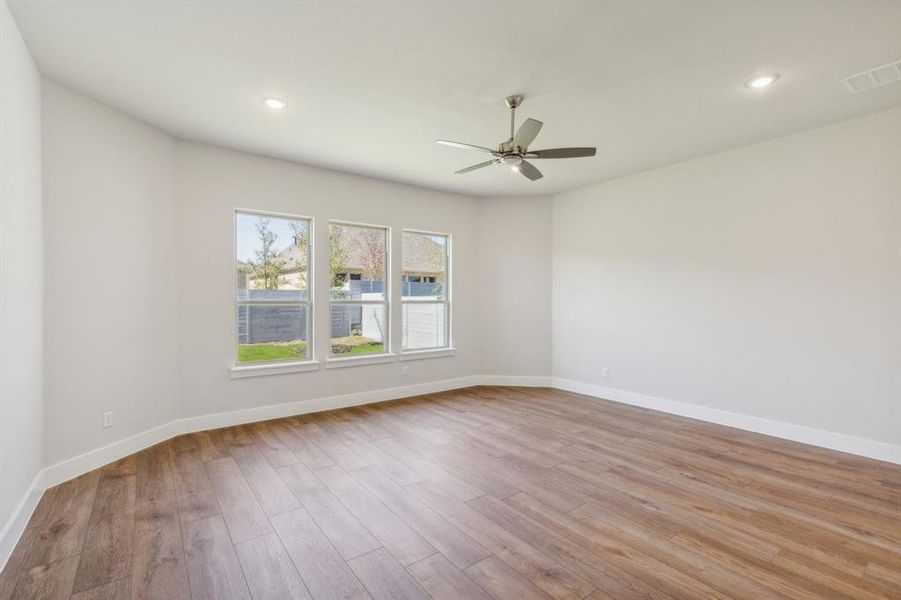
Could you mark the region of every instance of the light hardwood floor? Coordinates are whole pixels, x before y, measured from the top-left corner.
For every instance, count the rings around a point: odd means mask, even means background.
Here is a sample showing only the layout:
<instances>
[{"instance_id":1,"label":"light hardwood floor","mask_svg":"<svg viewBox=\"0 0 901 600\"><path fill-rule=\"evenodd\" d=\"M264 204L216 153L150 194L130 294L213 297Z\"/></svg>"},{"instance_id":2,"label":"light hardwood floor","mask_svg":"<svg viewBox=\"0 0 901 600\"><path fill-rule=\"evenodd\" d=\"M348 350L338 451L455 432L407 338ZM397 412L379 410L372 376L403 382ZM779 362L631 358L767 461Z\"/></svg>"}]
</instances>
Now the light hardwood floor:
<instances>
[{"instance_id":1,"label":"light hardwood floor","mask_svg":"<svg viewBox=\"0 0 901 600\"><path fill-rule=\"evenodd\" d=\"M0 600L49 598L284 599L376 598L499 599L560 598L901 598L901 467L692 420L549 389L479 387L356 408L294 417L180 436L46 491L0 580Z\"/></svg>"}]
</instances>

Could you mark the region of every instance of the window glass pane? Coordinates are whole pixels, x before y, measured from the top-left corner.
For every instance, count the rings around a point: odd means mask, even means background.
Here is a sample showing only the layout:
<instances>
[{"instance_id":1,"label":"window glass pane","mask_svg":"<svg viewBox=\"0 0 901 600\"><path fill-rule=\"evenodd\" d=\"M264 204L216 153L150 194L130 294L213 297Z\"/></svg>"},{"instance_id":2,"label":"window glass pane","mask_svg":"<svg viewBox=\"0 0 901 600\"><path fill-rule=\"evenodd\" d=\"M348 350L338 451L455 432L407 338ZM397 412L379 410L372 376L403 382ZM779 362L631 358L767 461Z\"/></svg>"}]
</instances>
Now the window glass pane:
<instances>
[{"instance_id":1,"label":"window glass pane","mask_svg":"<svg viewBox=\"0 0 901 600\"><path fill-rule=\"evenodd\" d=\"M404 231L402 238L402 300L446 300L447 288L448 241L447 235L427 234Z\"/></svg>"},{"instance_id":2,"label":"window glass pane","mask_svg":"<svg viewBox=\"0 0 901 600\"><path fill-rule=\"evenodd\" d=\"M310 229L308 220L244 213L238 213L236 221L236 248L237 294L238 300L267 301L309 301L309 287L308 266Z\"/></svg>"},{"instance_id":3,"label":"window glass pane","mask_svg":"<svg viewBox=\"0 0 901 600\"><path fill-rule=\"evenodd\" d=\"M309 264L310 220L239 212L236 216L236 295L238 303L237 312L237 362L242 363L281 360L300 360L309 358L309 305L297 303L309 301L310 295Z\"/></svg>"},{"instance_id":4,"label":"window glass pane","mask_svg":"<svg viewBox=\"0 0 901 600\"><path fill-rule=\"evenodd\" d=\"M244 363L249 362L277 360L299 360L308 358L308 306L304 304L280 305L239 304L237 319L238 343L238 362Z\"/></svg>"},{"instance_id":5,"label":"window glass pane","mask_svg":"<svg viewBox=\"0 0 901 600\"><path fill-rule=\"evenodd\" d=\"M329 252L330 298L337 300L385 300L385 279L387 248L387 230L382 228L331 223L329 227Z\"/></svg>"},{"instance_id":6,"label":"window glass pane","mask_svg":"<svg viewBox=\"0 0 901 600\"><path fill-rule=\"evenodd\" d=\"M411 350L444 347L448 345L446 327L446 305L442 303L424 303L411 302L403 304L403 335L402 350Z\"/></svg>"},{"instance_id":7,"label":"window glass pane","mask_svg":"<svg viewBox=\"0 0 901 600\"><path fill-rule=\"evenodd\" d=\"M385 304L346 304L331 304L330 316L331 328L331 355L347 355L364 353L385 352L385 342L388 334Z\"/></svg>"}]
</instances>

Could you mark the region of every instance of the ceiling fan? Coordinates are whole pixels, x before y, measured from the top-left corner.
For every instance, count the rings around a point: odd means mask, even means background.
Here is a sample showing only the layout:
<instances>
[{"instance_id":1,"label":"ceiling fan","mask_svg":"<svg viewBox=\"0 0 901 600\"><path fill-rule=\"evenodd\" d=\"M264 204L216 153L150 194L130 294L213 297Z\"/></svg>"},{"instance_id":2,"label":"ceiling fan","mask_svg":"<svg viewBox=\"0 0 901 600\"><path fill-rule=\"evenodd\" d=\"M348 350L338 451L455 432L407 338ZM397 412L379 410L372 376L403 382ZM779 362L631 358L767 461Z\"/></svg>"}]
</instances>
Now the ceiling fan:
<instances>
[{"instance_id":1,"label":"ceiling fan","mask_svg":"<svg viewBox=\"0 0 901 600\"><path fill-rule=\"evenodd\" d=\"M456 175L466 173L495 164L507 166L533 181L543 178L542 173L526 159L572 158L594 156L597 148L587 147L559 148L540 150L528 150L529 146L537 136L543 124L542 122L529 118L524 121L518 130L515 130L515 110L522 104L523 96L513 95L504 99L511 112L510 138L498 145L497 150L479 146L446 140L436 140L437 144L489 153L495 158L457 171Z\"/></svg>"}]
</instances>

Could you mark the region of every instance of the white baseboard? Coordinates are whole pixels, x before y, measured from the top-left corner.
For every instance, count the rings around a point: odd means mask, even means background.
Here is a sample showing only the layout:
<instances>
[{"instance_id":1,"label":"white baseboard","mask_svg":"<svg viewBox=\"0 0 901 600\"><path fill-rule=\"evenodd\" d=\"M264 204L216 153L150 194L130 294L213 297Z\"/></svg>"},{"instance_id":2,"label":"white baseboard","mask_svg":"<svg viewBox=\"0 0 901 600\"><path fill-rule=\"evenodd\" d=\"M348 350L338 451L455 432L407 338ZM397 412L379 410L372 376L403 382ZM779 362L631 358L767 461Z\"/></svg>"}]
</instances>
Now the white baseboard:
<instances>
[{"instance_id":1,"label":"white baseboard","mask_svg":"<svg viewBox=\"0 0 901 600\"><path fill-rule=\"evenodd\" d=\"M500 386L537 387L551 387L553 379L549 376L516 376L494 375L483 375L478 377L479 385Z\"/></svg>"},{"instance_id":2,"label":"white baseboard","mask_svg":"<svg viewBox=\"0 0 901 600\"><path fill-rule=\"evenodd\" d=\"M26 527L46 488L42 479L44 471L40 471L36 475L28 490L0 532L0 572L6 564Z\"/></svg>"},{"instance_id":3,"label":"white baseboard","mask_svg":"<svg viewBox=\"0 0 901 600\"><path fill-rule=\"evenodd\" d=\"M182 433L180 427L180 421L172 421L167 423L111 443L107 445L84 453L44 468L43 473L43 481L46 487L52 487L122 458Z\"/></svg>"},{"instance_id":4,"label":"white baseboard","mask_svg":"<svg viewBox=\"0 0 901 600\"><path fill-rule=\"evenodd\" d=\"M657 397L624 390L553 377L552 387L625 404L642 407L763 434L893 463L901 465L901 446L803 426Z\"/></svg>"}]
</instances>

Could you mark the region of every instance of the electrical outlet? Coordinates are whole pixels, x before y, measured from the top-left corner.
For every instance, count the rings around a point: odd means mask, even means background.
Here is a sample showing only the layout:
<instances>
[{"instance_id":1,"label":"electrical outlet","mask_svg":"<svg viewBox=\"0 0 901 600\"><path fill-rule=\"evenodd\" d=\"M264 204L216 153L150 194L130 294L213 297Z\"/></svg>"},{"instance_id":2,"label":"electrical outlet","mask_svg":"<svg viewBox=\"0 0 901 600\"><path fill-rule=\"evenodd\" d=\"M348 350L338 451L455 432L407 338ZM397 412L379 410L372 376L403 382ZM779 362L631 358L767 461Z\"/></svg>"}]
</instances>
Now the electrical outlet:
<instances>
[{"instance_id":1,"label":"electrical outlet","mask_svg":"<svg viewBox=\"0 0 901 600\"><path fill-rule=\"evenodd\" d=\"M107 428L112 427L113 423L113 411L107 411L103 413L102 427Z\"/></svg>"},{"instance_id":2,"label":"electrical outlet","mask_svg":"<svg viewBox=\"0 0 901 600\"><path fill-rule=\"evenodd\" d=\"M408 368L407 366L403 366L402 369L402 376L407 376L408 374Z\"/></svg>"},{"instance_id":3,"label":"electrical outlet","mask_svg":"<svg viewBox=\"0 0 901 600\"><path fill-rule=\"evenodd\" d=\"M609 375L609 370L607 367L603 367L601 370L601 377L608 377Z\"/></svg>"}]
</instances>

